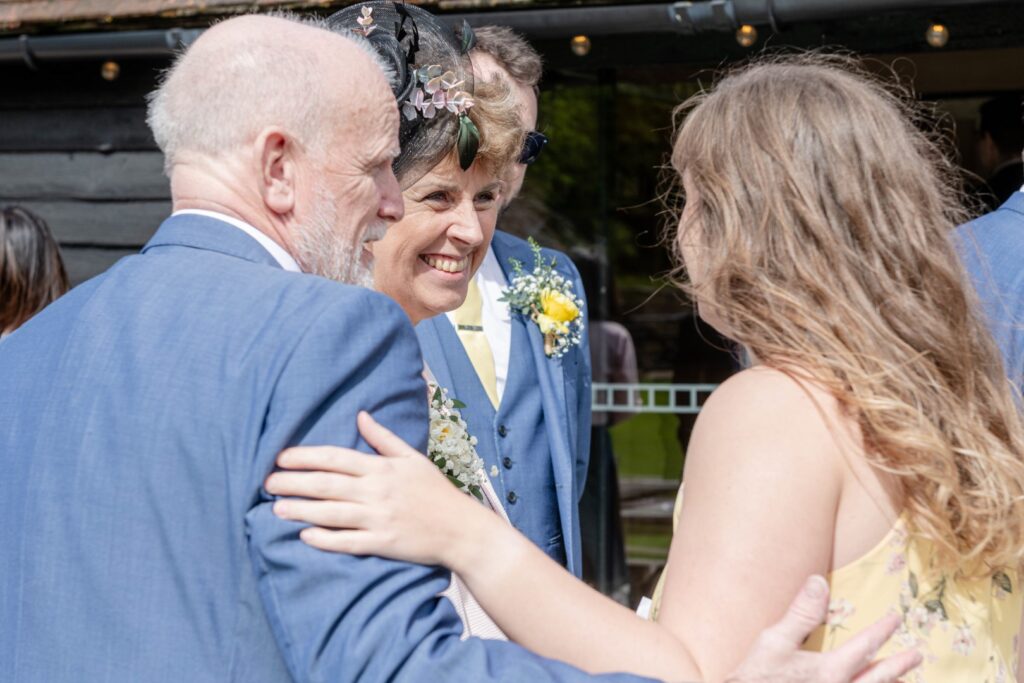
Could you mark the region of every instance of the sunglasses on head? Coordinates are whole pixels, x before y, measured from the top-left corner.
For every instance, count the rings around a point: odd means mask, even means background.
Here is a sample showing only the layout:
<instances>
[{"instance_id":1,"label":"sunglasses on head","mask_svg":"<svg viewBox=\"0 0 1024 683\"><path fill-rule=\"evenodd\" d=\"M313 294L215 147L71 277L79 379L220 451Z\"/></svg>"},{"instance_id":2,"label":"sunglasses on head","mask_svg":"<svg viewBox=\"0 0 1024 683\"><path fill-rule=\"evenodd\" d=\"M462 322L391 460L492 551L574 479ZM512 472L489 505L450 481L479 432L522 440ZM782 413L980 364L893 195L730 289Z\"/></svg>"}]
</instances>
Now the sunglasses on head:
<instances>
[{"instance_id":1,"label":"sunglasses on head","mask_svg":"<svg viewBox=\"0 0 1024 683\"><path fill-rule=\"evenodd\" d=\"M527 133L522 152L518 163L529 165L535 162L539 157L542 150L548 142L548 138L542 133L535 131L531 131Z\"/></svg>"}]
</instances>

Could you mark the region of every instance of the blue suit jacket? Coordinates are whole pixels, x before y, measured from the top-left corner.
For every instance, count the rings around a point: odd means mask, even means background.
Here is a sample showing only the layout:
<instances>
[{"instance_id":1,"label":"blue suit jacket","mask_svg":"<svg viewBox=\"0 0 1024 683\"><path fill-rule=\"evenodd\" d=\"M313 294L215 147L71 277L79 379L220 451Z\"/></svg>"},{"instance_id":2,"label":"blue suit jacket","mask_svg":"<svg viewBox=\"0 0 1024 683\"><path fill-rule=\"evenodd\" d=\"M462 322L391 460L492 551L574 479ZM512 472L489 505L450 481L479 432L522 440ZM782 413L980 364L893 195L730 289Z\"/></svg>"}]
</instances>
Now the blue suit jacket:
<instances>
[{"instance_id":1,"label":"blue suit jacket","mask_svg":"<svg viewBox=\"0 0 1024 683\"><path fill-rule=\"evenodd\" d=\"M981 301L992 332L1001 350L1008 375L1017 386L1024 390L1024 193L1015 192L1001 207L957 229L958 248Z\"/></svg>"},{"instance_id":2,"label":"blue suit jacket","mask_svg":"<svg viewBox=\"0 0 1024 683\"><path fill-rule=\"evenodd\" d=\"M507 642L459 641L461 627L450 603L435 596L448 585L449 575L436 568L319 552L298 541L299 525L275 518L262 483L282 447L327 443L367 449L353 424L356 410L366 408L411 444L425 447L427 415L420 354L408 319L389 299L369 291L282 270L256 242L240 231L210 218L184 216L168 219L141 254L123 260L105 274L77 288L0 343L0 519L0 678L22 683L88 681L165 682L586 680L587 676L563 664L541 659Z\"/></svg>"},{"instance_id":3,"label":"blue suit jacket","mask_svg":"<svg viewBox=\"0 0 1024 683\"><path fill-rule=\"evenodd\" d=\"M588 468L591 415L591 369L588 334L584 334L582 343L558 359L548 358L544 352L543 336L535 324L518 315L512 315L512 325L522 327L522 335L513 334L509 365L510 376L524 363L532 364L536 369L539 380L536 393L543 406L544 422L553 462L555 490L568 569L579 576L582 568L578 503L582 493ZM439 381L468 405L463 411L472 432L475 425L486 425L493 421L489 404L482 394L476 400L466 401L479 386L479 381L468 362L457 364L449 361L453 354L467 355L459 342L447 317L442 315L419 323L417 331L425 360ZM518 259L527 270L532 269L533 255L528 242L507 233L495 231L492 248L509 281L514 277L509 259ZM585 295L579 274L569 258L560 252L543 249L545 259L556 258L556 268L573 284L575 292L583 299ZM516 346L516 337L529 339L528 345Z\"/></svg>"}]
</instances>

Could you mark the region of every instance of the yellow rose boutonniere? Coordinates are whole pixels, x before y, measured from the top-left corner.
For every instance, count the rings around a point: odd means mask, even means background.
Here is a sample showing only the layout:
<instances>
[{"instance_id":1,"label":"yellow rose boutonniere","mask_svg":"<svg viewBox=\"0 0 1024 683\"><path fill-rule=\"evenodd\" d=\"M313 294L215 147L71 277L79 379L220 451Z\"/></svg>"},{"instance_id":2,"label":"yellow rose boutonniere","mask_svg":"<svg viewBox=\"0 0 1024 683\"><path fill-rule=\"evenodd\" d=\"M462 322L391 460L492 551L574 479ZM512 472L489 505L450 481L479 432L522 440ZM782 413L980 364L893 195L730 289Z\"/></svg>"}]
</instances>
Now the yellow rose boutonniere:
<instances>
[{"instance_id":1,"label":"yellow rose boutonniere","mask_svg":"<svg viewBox=\"0 0 1024 683\"><path fill-rule=\"evenodd\" d=\"M531 238L530 243L534 253L535 263L534 270L526 274L518 260L512 259L514 274L512 285L504 291L501 300L509 303L511 309L529 318L537 324L544 337L546 356L558 358L581 342L584 329L582 311L583 301L574 295L572 283L555 270L555 260L545 261L538 244Z\"/></svg>"}]
</instances>

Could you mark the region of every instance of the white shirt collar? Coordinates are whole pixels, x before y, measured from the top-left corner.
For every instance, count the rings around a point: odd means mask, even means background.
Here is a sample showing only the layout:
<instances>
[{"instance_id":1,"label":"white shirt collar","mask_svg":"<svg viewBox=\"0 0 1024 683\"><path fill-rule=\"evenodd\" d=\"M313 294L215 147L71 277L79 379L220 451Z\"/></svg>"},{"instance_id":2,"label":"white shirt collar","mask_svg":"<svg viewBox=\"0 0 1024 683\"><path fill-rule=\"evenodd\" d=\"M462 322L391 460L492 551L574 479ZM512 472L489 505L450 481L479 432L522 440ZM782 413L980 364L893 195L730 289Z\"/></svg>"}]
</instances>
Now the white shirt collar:
<instances>
[{"instance_id":1,"label":"white shirt collar","mask_svg":"<svg viewBox=\"0 0 1024 683\"><path fill-rule=\"evenodd\" d=\"M279 264L284 270L294 272L301 272L301 268L292 256L267 235L251 225L234 217L219 212L196 209L184 209L174 212L171 216L188 215L199 215L215 219L229 224L241 230L257 241Z\"/></svg>"}]
</instances>

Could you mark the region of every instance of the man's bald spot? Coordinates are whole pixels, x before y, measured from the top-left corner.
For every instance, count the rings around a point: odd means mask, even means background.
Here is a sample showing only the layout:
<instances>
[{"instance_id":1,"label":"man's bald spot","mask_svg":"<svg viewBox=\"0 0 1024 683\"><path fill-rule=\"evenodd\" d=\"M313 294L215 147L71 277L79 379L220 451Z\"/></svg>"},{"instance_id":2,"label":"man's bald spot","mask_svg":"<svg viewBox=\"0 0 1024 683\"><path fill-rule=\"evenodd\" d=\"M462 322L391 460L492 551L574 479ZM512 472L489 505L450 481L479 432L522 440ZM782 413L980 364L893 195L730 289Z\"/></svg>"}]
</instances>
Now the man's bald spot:
<instances>
[{"instance_id":1,"label":"man's bald spot","mask_svg":"<svg viewBox=\"0 0 1024 683\"><path fill-rule=\"evenodd\" d=\"M246 15L219 22L202 34L189 51L184 59L194 61L196 69L216 68L217 54L255 43L271 50L278 49L306 55L311 60L324 83L333 86L343 84L354 93L367 88L388 87L386 78L380 69L356 43L354 39L333 31L313 20L309 23L270 15ZM339 97L343 104L360 102L360 97ZM334 87L325 89L328 96L341 94Z\"/></svg>"},{"instance_id":2,"label":"man's bald spot","mask_svg":"<svg viewBox=\"0 0 1024 683\"><path fill-rule=\"evenodd\" d=\"M369 121L379 120L384 109L397 108L385 76L366 50L373 50L355 39L331 31L317 19L251 15L224 20L206 31L174 65L150 101L149 122L157 142L167 157L169 169L185 151L220 157L250 140L267 126L282 127L307 146L322 147L332 138L339 123L361 117ZM365 118L371 103L375 107L372 119Z\"/></svg>"}]
</instances>

